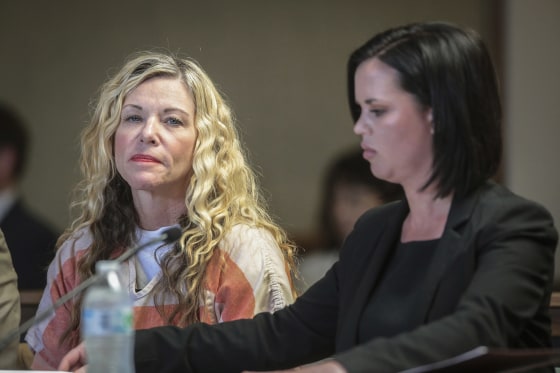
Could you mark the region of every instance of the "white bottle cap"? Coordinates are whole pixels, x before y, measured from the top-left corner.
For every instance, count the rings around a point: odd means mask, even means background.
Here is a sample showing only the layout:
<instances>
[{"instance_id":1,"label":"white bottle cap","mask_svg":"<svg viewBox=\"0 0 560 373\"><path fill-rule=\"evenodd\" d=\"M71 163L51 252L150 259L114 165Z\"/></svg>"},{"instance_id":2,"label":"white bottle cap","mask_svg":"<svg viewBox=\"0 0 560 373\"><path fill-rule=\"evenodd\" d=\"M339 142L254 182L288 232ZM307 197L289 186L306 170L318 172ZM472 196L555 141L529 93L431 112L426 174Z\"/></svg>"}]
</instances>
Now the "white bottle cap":
<instances>
[{"instance_id":1,"label":"white bottle cap","mask_svg":"<svg viewBox=\"0 0 560 373\"><path fill-rule=\"evenodd\" d=\"M106 273L110 271L118 271L120 266L120 265L117 261L111 260L99 260L101 261L97 261L95 267L96 273L100 274L102 273Z\"/></svg>"}]
</instances>

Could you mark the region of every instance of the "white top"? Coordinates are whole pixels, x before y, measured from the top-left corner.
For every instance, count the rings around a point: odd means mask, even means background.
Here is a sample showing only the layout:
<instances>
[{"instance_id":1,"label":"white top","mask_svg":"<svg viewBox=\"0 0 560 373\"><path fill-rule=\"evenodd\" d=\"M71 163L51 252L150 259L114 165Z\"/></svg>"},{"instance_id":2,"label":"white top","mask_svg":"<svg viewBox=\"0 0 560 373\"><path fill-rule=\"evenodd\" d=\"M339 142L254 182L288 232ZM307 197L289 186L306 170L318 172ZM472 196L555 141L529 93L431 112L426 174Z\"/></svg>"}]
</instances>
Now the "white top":
<instances>
[{"instance_id":1,"label":"white top","mask_svg":"<svg viewBox=\"0 0 560 373\"><path fill-rule=\"evenodd\" d=\"M11 188L9 188L3 191L0 191L0 221L2 221L14 203L16 202L17 198L17 194L15 190Z\"/></svg>"},{"instance_id":2,"label":"white top","mask_svg":"<svg viewBox=\"0 0 560 373\"><path fill-rule=\"evenodd\" d=\"M136 289L143 289L161 270L160 261L164 254L171 250L175 243L165 244L159 242L155 242L150 245L148 245L136 254L135 263L137 273L136 284ZM137 233L138 241L135 245L140 246L145 245L146 243L155 239L172 226L167 226L151 231L137 228ZM173 225L178 227L180 225Z\"/></svg>"}]
</instances>

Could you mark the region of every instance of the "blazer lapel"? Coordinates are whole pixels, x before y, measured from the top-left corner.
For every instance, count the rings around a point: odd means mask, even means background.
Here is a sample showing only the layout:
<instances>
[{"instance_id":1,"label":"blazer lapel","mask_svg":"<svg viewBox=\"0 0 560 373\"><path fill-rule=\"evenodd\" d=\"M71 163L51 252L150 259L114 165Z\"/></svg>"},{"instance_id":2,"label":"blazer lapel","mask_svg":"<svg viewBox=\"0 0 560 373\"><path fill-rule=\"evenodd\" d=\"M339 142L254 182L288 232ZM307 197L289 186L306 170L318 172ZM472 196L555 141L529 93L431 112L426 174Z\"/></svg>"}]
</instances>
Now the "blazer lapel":
<instances>
[{"instance_id":1,"label":"blazer lapel","mask_svg":"<svg viewBox=\"0 0 560 373\"><path fill-rule=\"evenodd\" d=\"M465 245L468 243L463 239L461 227L470 219L478 194L462 199L453 199L445 229L442 236L437 245L435 253L427 272L425 286L421 291L426 295L422 299L421 303L417 305L417 309L424 321L428 320L430 311L439 285L442 280L447 268L454 260L457 255L465 250Z\"/></svg>"},{"instance_id":2,"label":"blazer lapel","mask_svg":"<svg viewBox=\"0 0 560 373\"><path fill-rule=\"evenodd\" d=\"M408 206L404 203L400 203L400 208L387 217L386 224L380 227L372 227L372 231L380 231L380 237L373 233L360 243L361 249L371 252L370 256L365 258L364 270L363 275L355 285L356 290L350 304L344 307L347 311L342 317L339 327L339 334L337 338L337 350L340 351L355 345L357 340L360 320L363 311L375 286L380 278L387 262L390 258L400 234L402 222L408 211Z\"/></svg>"}]
</instances>

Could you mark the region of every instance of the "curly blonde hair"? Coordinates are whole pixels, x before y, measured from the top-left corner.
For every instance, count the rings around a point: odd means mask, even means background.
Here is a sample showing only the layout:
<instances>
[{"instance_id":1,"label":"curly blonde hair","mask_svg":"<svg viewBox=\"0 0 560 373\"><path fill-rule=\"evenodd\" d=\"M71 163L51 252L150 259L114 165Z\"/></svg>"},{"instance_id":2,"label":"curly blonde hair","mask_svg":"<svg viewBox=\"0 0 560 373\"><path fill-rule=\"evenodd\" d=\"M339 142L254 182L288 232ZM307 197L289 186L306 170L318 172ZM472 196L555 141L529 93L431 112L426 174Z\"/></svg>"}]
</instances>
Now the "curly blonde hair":
<instances>
[{"instance_id":1,"label":"curly blonde hair","mask_svg":"<svg viewBox=\"0 0 560 373\"><path fill-rule=\"evenodd\" d=\"M117 171L113 154L114 136L120 121L122 106L127 95L146 80L156 77L175 77L182 80L192 95L195 105L195 126L197 133L190 184L185 193L186 214L179 218L183 233L174 250L170 250L161 261L163 277L154 289L156 305L160 313L168 323L184 325L199 321L198 309L204 288L206 268L216 248L226 233L236 224L246 224L269 231L283 252L290 277L295 273L295 247L288 239L285 231L275 224L268 213L254 174L243 151L230 109L208 76L194 60L167 53L147 51L134 54L119 71L103 85L90 122L81 134L81 171L84 177L74 190L78 196L71 205L71 211L76 210L79 215L57 242L58 247L80 229L89 229L93 237L93 244L79 262L78 273L82 281L93 275L96 261L115 257L120 251L135 244L135 232L140 220L134 207L130 188ZM60 339L75 344L80 324L81 297L72 309L71 323ZM171 312L165 312L162 303L165 295L173 295L178 303Z\"/></svg>"}]
</instances>

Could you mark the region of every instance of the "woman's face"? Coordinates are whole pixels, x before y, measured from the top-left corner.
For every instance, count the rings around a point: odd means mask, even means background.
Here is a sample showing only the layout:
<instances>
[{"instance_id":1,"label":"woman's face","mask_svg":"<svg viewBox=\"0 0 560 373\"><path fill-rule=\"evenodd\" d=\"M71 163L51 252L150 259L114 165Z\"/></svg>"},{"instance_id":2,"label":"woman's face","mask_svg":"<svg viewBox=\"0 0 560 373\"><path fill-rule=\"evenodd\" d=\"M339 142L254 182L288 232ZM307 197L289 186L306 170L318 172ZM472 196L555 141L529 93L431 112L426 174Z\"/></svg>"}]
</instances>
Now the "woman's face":
<instances>
[{"instance_id":1,"label":"woman's face","mask_svg":"<svg viewBox=\"0 0 560 373\"><path fill-rule=\"evenodd\" d=\"M184 198L192 171L193 154L197 133L194 126L195 116L195 107L193 99L186 87L179 79L167 77L157 77L145 81L129 93L124 100L120 123L115 134L114 153L117 170L130 186L135 196L144 191L154 194L164 194L169 197Z\"/></svg>"},{"instance_id":2,"label":"woman's face","mask_svg":"<svg viewBox=\"0 0 560 373\"><path fill-rule=\"evenodd\" d=\"M431 174L433 156L432 145L432 118L431 109L422 107L412 95L401 88L397 71L376 58L372 58L363 62L357 69L355 75L355 95L357 104L361 107L361 114L354 126L354 132L361 137L361 144L364 158L369 161L372 173L379 178L406 186L417 188L423 186Z\"/></svg>"}]
</instances>

